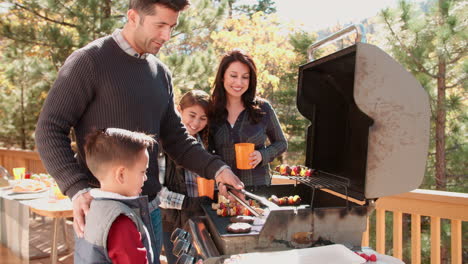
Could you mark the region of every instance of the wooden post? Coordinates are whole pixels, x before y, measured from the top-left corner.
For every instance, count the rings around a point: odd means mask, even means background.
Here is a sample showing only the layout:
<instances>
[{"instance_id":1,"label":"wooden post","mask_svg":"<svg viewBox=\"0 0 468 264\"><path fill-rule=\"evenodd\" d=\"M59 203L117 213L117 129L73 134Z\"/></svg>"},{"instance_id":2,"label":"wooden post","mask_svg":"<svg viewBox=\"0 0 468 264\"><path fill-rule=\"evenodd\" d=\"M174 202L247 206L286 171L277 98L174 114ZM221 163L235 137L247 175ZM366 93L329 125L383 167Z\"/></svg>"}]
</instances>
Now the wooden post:
<instances>
[{"instance_id":1,"label":"wooden post","mask_svg":"<svg viewBox=\"0 0 468 264\"><path fill-rule=\"evenodd\" d=\"M369 247L369 214L367 217L366 231L364 233L363 231L361 246L364 247Z\"/></svg>"},{"instance_id":2,"label":"wooden post","mask_svg":"<svg viewBox=\"0 0 468 264\"><path fill-rule=\"evenodd\" d=\"M385 254L385 210L383 209L376 209L376 251L381 254Z\"/></svg>"},{"instance_id":3,"label":"wooden post","mask_svg":"<svg viewBox=\"0 0 468 264\"><path fill-rule=\"evenodd\" d=\"M421 262L421 215L417 214L412 214L411 217L411 243L412 259L411 263L414 264L420 264Z\"/></svg>"},{"instance_id":4,"label":"wooden post","mask_svg":"<svg viewBox=\"0 0 468 264\"><path fill-rule=\"evenodd\" d=\"M394 212L393 213L393 256L399 259L402 259L403 245L402 247L403 242L402 231L403 227L402 226L402 212L396 211Z\"/></svg>"},{"instance_id":5,"label":"wooden post","mask_svg":"<svg viewBox=\"0 0 468 264\"><path fill-rule=\"evenodd\" d=\"M455 220L451 220L451 259L452 259L451 263L454 264L461 264L462 262L462 239L461 220L457 220L453 219Z\"/></svg>"},{"instance_id":6,"label":"wooden post","mask_svg":"<svg viewBox=\"0 0 468 264\"><path fill-rule=\"evenodd\" d=\"M441 242L440 236L441 230L440 225L441 221L441 217L431 217L431 264L440 264L441 260L441 246L440 248Z\"/></svg>"}]
</instances>

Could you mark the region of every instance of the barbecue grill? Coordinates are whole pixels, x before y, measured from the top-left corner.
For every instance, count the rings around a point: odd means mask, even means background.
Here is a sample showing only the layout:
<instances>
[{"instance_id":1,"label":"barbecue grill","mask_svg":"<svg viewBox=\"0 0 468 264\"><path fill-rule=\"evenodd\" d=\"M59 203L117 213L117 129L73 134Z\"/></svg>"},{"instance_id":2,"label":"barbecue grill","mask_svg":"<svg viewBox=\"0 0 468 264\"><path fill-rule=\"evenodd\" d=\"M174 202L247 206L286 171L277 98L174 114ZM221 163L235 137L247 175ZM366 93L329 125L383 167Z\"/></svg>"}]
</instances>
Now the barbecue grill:
<instances>
[{"instance_id":1,"label":"barbecue grill","mask_svg":"<svg viewBox=\"0 0 468 264\"><path fill-rule=\"evenodd\" d=\"M205 259L218 256L250 252L268 251L317 246L317 241L339 243L351 248L360 246L368 214L372 211L375 200L380 197L409 191L419 187L424 174L429 141L429 100L424 90L411 74L384 52L375 46L361 42L362 36L359 26L353 26L310 46L309 53L311 59L316 48L351 31L358 31L356 44L327 56L300 66L297 93L297 107L301 114L310 121L306 136L306 166L317 171L312 177L289 176L297 184L275 185L250 190L257 195L267 197L271 195L281 196L300 195L303 203L299 206L266 208L264 218L256 218L251 232L247 234L230 234L225 231L230 217L218 217L209 204L203 206L206 216L191 220L187 227L193 237L193 242L199 254Z\"/></svg>"}]
</instances>

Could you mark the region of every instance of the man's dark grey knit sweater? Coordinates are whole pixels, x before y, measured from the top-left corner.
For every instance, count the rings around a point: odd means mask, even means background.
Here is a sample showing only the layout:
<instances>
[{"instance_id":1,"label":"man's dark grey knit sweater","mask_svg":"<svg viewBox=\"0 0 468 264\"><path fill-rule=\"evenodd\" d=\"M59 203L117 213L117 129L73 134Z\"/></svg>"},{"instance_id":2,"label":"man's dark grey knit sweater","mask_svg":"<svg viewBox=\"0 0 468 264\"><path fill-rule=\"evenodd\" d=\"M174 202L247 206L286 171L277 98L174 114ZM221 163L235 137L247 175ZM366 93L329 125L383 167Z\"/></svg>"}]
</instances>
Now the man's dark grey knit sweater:
<instances>
[{"instance_id":1,"label":"man's dark grey knit sweater","mask_svg":"<svg viewBox=\"0 0 468 264\"><path fill-rule=\"evenodd\" d=\"M48 95L39 118L36 131L36 144L42 160L47 170L57 181L61 190L70 197L84 188L98 185L97 179L90 173L85 164L84 151L85 136L93 129L113 127L142 132L154 135L171 158L184 167L208 178L213 178L217 170L225 164L221 160L203 150L196 140L187 134L174 107L174 97L169 70L152 54L145 59L134 58L123 51L117 44L112 37L108 36L97 40L71 54L62 67L55 82ZM143 193L153 198L161 188L158 178L157 145L150 153L148 177L143 189ZM76 159L70 147L69 133L72 126L75 130L77 143L79 151Z\"/></svg>"}]
</instances>

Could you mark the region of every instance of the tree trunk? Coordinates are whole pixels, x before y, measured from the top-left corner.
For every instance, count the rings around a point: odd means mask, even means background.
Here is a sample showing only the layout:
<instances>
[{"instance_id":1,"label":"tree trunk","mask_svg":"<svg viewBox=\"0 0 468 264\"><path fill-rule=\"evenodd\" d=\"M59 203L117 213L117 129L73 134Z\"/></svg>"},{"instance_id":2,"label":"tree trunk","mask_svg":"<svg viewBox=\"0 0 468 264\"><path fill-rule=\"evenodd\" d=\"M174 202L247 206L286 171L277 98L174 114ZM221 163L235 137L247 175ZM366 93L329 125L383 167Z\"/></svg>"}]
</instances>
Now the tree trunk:
<instances>
[{"instance_id":1,"label":"tree trunk","mask_svg":"<svg viewBox=\"0 0 468 264\"><path fill-rule=\"evenodd\" d=\"M438 73L437 84L437 99L436 122L436 186L438 190L446 190L446 169L445 146L445 139L446 117L446 109L445 98L446 90L445 86L446 66L445 58L439 57Z\"/></svg>"},{"instance_id":2,"label":"tree trunk","mask_svg":"<svg viewBox=\"0 0 468 264\"><path fill-rule=\"evenodd\" d=\"M438 62L437 87L437 99L436 122L436 159L435 163L436 169L436 190L446 190L447 179L446 172L446 158L445 145L446 113L446 60L443 55L439 55ZM439 0L439 24L442 28L447 15L447 10L445 5L446 0ZM441 249L441 258L445 264L449 254L448 245L442 242Z\"/></svg>"},{"instance_id":3,"label":"tree trunk","mask_svg":"<svg viewBox=\"0 0 468 264\"><path fill-rule=\"evenodd\" d=\"M111 7L112 5L111 0L105 0L104 3L103 14L104 12L104 18L110 18L111 14Z\"/></svg>"},{"instance_id":4,"label":"tree trunk","mask_svg":"<svg viewBox=\"0 0 468 264\"><path fill-rule=\"evenodd\" d=\"M228 3L229 8L228 13L228 18L232 18L233 8L233 4L237 1L235 0L229 0Z\"/></svg>"},{"instance_id":5,"label":"tree trunk","mask_svg":"<svg viewBox=\"0 0 468 264\"><path fill-rule=\"evenodd\" d=\"M437 98L436 121L436 133L435 137L436 149L436 165L435 163L436 171L436 189L441 190L446 190L446 168L445 145L446 112L446 61L444 55L439 55L438 60L437 88ZM439 0L440 24L442 25L445 19L444 4L445 0Z\"/></svg>"},{"instance_id":6,"label":"tree trunk","mask_svg":"<svg viewBox=\"0 0 468 264\"><path fill-rule=\"evenodd\" d=\"M24 93L24 84L22 80L20 82L19 80L20 86L20 111L21 129L20 127L21 147L22 149L26 149L26 130L25 128L26 124L25 120ZM24 76L24 70L22 72L22 76ZM23 68L24 69L24 65Z\"/></svg>"}]
</instances>

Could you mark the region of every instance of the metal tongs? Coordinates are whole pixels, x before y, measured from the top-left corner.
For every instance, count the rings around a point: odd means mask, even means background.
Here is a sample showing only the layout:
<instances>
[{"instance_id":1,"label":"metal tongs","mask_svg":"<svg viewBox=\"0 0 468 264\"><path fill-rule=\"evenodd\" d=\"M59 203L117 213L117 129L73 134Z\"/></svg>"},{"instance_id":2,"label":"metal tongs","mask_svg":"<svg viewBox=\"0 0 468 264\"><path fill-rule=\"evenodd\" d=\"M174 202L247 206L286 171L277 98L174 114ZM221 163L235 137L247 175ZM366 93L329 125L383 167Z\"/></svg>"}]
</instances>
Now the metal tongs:
<instances>
[{"instance_id":1,"label":"metal tongs","mask_svg":"<svg viewBox=\"0 0 468 264\"><path fill-rule=\"evenodd\" d=\"M228 190L227 189L228 194L232 196L235 200L241 204L250 211L253 215L257 217L261 217L263 215L261 215L245 201L240 198L232 192L229 190L233 190L241 193L245 195L246 196L258 201L269 208L278 208L278 205L275 204L264 197L259 196L245 190L246 189L239 190L235 189L232 185L225 184Z\"/></svg>"}]
</instances>

